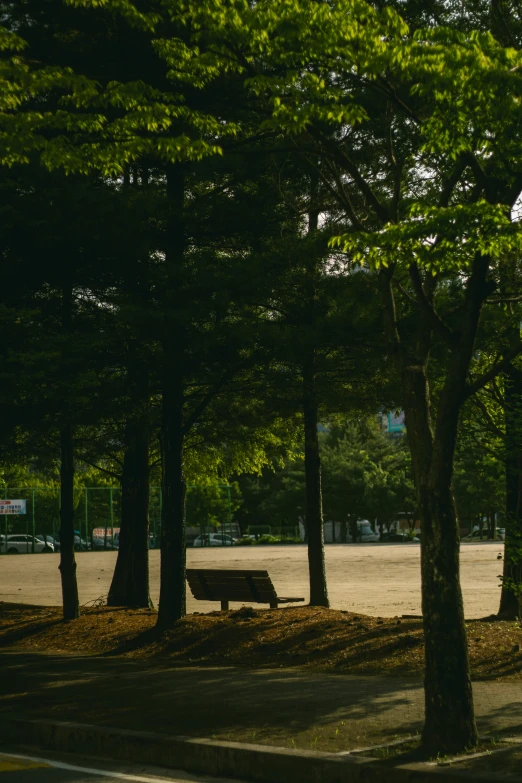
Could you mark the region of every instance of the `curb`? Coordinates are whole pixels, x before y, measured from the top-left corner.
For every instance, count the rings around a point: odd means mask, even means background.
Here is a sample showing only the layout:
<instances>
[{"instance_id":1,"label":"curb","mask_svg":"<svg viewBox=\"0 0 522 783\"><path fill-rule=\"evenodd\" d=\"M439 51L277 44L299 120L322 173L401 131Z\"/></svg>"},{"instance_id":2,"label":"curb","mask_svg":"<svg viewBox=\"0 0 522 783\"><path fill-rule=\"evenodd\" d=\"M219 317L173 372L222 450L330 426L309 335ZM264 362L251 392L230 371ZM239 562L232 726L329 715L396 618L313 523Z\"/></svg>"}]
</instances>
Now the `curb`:
<instances>
[{"instance_id":1,"label":"curb","mask_svg":"<svg viewBox=\"0 0 522 783\"><path fill-rule=\"evenodd\" d=\"M228 777L263 783L425 783L429 776L441 776L446 783L464 783L471 780L486 783L497 783L499 779L467 771L416 764L392 766L371 758L267 746L161 734L70 722L26 719L3 714L2 743L9 747L13 745L36 746L43 749L167 767L208 775Z\"/></svg>"}]
</instances>

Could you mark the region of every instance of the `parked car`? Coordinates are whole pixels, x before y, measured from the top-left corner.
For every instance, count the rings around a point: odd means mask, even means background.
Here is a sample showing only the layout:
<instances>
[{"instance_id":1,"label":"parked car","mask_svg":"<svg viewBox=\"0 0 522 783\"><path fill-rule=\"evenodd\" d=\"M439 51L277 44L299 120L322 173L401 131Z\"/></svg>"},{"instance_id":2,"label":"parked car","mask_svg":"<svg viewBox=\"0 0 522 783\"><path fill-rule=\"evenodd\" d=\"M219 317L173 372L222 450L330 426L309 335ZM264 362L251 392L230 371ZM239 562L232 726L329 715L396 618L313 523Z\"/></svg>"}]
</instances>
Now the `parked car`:
<instances>
[{"instance_id":1,"label":"parked car","mask_svg":"<svg viewBox=\"0 0 522 783\"><path fill-rule=\"evenodd\" d=\"M119 550L119 543L115 540L113 544L110 536L104 537L93 536L91 539L91 549L99 551L100 550Z\"/></svg>"},{"instance_id":2,"label":"parked car","mask_svg":"<svg viewBox=\"0 0 522 783\"><path fill-rule=\"evenodd\" d=\"M368 520L357 520L357 527L358 529L357 540L362 543L379 542L379 536L373 530Z\"/></svg>"},{"instance_id":3,"label":"parked car","mask_svg":"<svg viewBox=\"0 0 522 783\"><path fill-rule=\"evenodd\" d=\"M412 538L406 533L389 533L382 536L382 542L387 543L409 543L411 542L416 543L420 543L420 539L416 535Z\"/></svg>"},{"instance_id":4,"label":"parked car","mask_svg":"<svg viewBox=\"0 0 522 783\"><path fill-rule=\"evenodd\" d=\"M33 552L33 543L34 545L34 552L53 552L54 548L52 544L44 542L35 537L21 534L8 534L7 537L4 535L0 536L0 550L2 553L15 554L23 554Z\"/></svg>"},{"instance_id":5,"label":"parked car","mask_svg":"<svg viewBox=\"0 0 522 783\"><path fill-rule=\"evenodd\" d=\"M86 551L90 549L90 545L79 535L77 531L75 531L74 542L74 550L77 552L82 551ZM57 551L61 550L60 549L60 535L57 533L55 537L55 542L57 543L58 547Z\"/></svg>"},{"instance_id":6,"label":"parked car","mask_svg":"<svg viewBox=\"0 0 522 783\"><path fill-rule=\"evenodd\" d=\"M231 536L223 533L215 533L213 534L205 534L196 538L193 543L193 547L220 546L231 546L235 544L235 539Z\"/></svg>"},{"instance_id":7,"label":"parked car","mask_svg":"<svg viewBox=\"0 0 522 783\"><path fill-rule=\"evenodd\" d=\"M37 539L45 544L50 544L55 552L60 552L59 542L52 536L45 534L36 534Z\"/></svg>"}]
</instances>

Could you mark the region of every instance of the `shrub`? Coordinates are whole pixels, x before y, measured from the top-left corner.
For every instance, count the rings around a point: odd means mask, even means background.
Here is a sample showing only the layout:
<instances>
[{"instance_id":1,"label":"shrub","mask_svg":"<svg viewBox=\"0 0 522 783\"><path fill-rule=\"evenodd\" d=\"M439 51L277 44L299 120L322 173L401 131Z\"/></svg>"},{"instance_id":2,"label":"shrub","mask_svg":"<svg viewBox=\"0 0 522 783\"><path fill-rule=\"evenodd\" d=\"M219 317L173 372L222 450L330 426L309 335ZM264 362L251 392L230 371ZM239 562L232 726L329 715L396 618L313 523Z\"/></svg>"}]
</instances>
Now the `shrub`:
<instances>
[{"instance_id":1,"label":"shrub","mask_svg":"<svg viewBox=\"0 0 522 783\"><path fill-rule=\"evenodd\" d=\"M266 545L271 544L280 543L280 539L270 535L264 535L257 539L254 543L257 545Z\"/></svg>"}]
</instances>

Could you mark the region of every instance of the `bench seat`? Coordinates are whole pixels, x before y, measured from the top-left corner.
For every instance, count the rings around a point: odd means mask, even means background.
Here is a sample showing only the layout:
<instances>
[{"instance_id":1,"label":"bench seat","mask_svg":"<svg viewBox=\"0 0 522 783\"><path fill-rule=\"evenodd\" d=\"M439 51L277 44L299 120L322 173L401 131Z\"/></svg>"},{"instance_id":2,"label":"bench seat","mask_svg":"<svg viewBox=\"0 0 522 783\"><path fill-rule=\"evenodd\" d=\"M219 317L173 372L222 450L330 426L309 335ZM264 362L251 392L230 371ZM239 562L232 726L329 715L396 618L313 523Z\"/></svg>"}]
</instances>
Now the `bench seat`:
<instances>
[{"instance_id":1,"label":"bench seat","mask_svg":"<svg viewBox=\"0 0 522 783\"><path fill-rule=\"evenodd\" d=\"M187 580L193 595L196 600L220 601L222 611L228 610L230 601L254 603L268 603L271 608L277 608L281 604L304 601L304 598L278 597L267 570L213 569L186 569Z\"/></svg>"}]
</instances>

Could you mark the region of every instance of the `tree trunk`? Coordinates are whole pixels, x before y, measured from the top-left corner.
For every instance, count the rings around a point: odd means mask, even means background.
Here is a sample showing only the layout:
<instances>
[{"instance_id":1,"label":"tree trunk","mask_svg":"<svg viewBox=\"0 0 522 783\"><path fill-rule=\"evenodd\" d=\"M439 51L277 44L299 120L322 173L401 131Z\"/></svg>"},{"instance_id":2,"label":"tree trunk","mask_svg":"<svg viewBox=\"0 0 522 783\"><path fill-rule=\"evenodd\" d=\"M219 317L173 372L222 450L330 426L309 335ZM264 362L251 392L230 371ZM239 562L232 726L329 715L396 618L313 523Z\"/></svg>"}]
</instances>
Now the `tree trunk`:
<instances>
[{"instance_id":1,"label":"tree trunk","mask_svg":"<svg viewBox=\"0 0 522 783\"><path fill-rule=\"evenodd\" d=\"M181 163L167 167L167 197L169 205L165 263L166 275L166 305L162 343L163 378L162 383L162 414L161 437L162 469L161 567L160 572L160 594L157 626L165 630L171 627L186 614L186 539L185 522L186 488L184 472L184 366L185 322L178 314L184 303L185 275L185 234L184 213L185 179L184 169Z\"/></svg>"},{"instance_id":2,"label":"tree trunk","mask_svg":"<svg viewBox=\"0 0 522 783\"><path fill-rule=\"evenodd\" d=\"M513 620L520 616L519 597L517 592L522 586L522 422L522 371L511 365L506 374L504 407L505 413L505 466L506 512L504 561L499 616L505 619Z\"/></svg>"},{"instance_id":3,"label":"tree trunk","mask_svg":"<svg viewBox=\"0 0 522 783\"><path fill-rule=\"evenodd\" d=\"M420 308L415 344L408 353L400 346L390 274L385 271L380 279L384 287L390 338L399 342L397 353L403 378L407 432L412 455L412 467L422 525L421 561L423 623L425 639L425 723L422 735L423 746L432 753L452 753L476 746L478 739L475 721L459 570L460 538L452 487L454 457L460 411L467 395L467 378L473 354L482 305L490 290L487 282L489 257L476 253L466 285L458 334L441 329L448 348L444 382L438 398L437 413L433 428L431 420L431 402L427 368L432 342L432 329L441 327L434 310L429 315L437 279L428 273L421 279L414 263L410 269L413 284L418 293Z\"/></svg>"},{"instance_id":4,"label":"tree trunk","mask_svg":"<svg viewBox=\"0 0 522 783\"><path fill-rule=\"evenodd\" d=\"M61 578L63 606L63 616L65 621L76 619L80 615L74 544L74 476L75 472L74 459L73 428L70 418L65 411L60 433L60 451L61 455L60 472L60 563L59 567ZM73 287L68 283L64 283L62 290L62 331L64 338L64 345L62 357L64 374L68 372L68 354L73 326ZM66 410L68 401L64 401L64 410Z\"/></svg>"},{"instance_id":5,"label":"tree trunk","mask_svg":"<svg viewBox=\"0 0 522 783\"><path fill-rule=\"evenodd\" d=\"M318 407L315 399L314 388L313 356L303 369L303 409L304 413L306 504L306 527L308 534L308 556L310 587L310 605L329 607L329 603L326 579L324 544L324 531L322 511L321 468L318 434Z\"/></svg>"},{"instance_id":6,"label":"tree trunk","mask_svg":"<svg viewBox=\"0 0 522 783\"><path fill-rule=\"evenodd\" d=\"M488 514L488 537L491 541L496 539L496 515L494 510L490 510Z\"/></svg>"},{"instance_id":7,"label":"tree trunk","mask_svg":"<svg viewBox=\"0 0 522 783\"><path fill-rule=\"evenodd\" d=\"M308 333L308 341L304 348L303 371L303 395L306 507L306 525L308 536L308 557L310 588L310 605L329 607L325 565L324 540L324 530L322 508L321 465L318 434L318 404L315 377L315 368L316 360L314 342L317 323L316 310L316 259L313 252L306 257L305 278L304 284L305 290L303 327ZM310 206L308 213L308 236L313 237L318 230L319 213L316 202L318 185L318 176L316 170L312 168L311 175Z\"/></svg>"},{"instance_id":8,"label":"tree trunk","mask_svg":"<svg viewBox=\"0 0 522 783\"><path fill-rule=\"evenodd\" d=\"M162 503L160 593L157 626L163 629L170 628L186 614L186 553L185 520L186 486L184 474L183 443L183 388L178 378L172 378L163 392L163 412L161 442L162 454Z\"/></svg>"},{"instance_id":9,"label":"tree trunk","mask_svg":"<svg viewBox=\"0 0 522 783\"><path fill-rule=\"evenodd\" d=\"M65 621L76 619L80 615L74 546L74 472L73 429L71 424L65 424L62 429L60 435L61 460L60 473L60 561L59 569L61 577L63 604L63 617Z\"/></svg>"},{"instance_id":10,"label":"tree trunk","mask_svg":"<svg viewBox=\"0 0 522 783\"><path fill-rule=\"evenodd\" d=\"M149 516L149 436L147 419L143 418L137 421L130 420L127 424L123 470L121 480L122 502L118 557L107 601L109 606L122 606L148 608L152 606L149 590Z\"/></svg>"},{"instance_id":11,"label":"tree trunk","mask_svg":"<svg viewBox=\"0 0 522 783\"><path fill-rule=\"evenodd\" d=\"M350 515L349 523L350 535L353 543L357 542L358 531L357 522L357 516L353 515Z\"/></svg>"},{"instance_id":12,"label":"tree trunk","mask_svg":"<svg viewBox=\"0 0 522 783\"><path fill-rule=\"evenodd\" d=\"M424 748L435 753L451 753L476 745L477 741L462 598L459 576L459 529L451 482L454 447L460 403L454 392L455 381L451 366L439 405L436 439L433 435L430 417L430 399L425 367L409 365L404 372L406 399L406 423L411 452L416 491L422 527L421 552L422 605L425 642L425 723L422 736ZM455 358L453 368L459 362Z\"/></svg>"},{"instance_id":13,"label":"tree trunk","mask_svg":"<svg viewBox=\"0 0 522 783\"><path fill-rule=\"evenodd\" d=\"M422 604L424 623L426 666L425 679L425 702L426 710L422 743L432 751L447 753L474 746L477 742L463 606L459 575L459 536L456 512L451 487L440 481L420 492L422 528L421 564L422 584Z\"/></svg>"}]
</instances>

